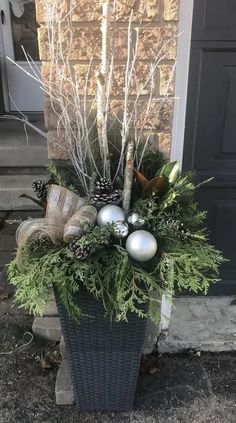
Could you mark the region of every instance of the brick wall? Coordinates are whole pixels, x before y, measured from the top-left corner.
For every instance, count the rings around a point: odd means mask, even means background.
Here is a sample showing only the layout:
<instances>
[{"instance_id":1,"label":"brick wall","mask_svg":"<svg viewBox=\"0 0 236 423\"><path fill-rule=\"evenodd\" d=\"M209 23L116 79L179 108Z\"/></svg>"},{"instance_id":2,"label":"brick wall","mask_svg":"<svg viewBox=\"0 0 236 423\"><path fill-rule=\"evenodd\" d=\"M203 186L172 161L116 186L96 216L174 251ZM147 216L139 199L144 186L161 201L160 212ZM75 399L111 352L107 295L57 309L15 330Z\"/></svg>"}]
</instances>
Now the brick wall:
<instances>
[{"instance_id":1,"label":"brick wall","mask_svg":"<svg viewBox=\"0 0 236 423\"><path fill-rule=\"evenodd\" d=\"M148 119L156 120L153 129L153 139L157 146L168 157L170 153L173 106L174 81L170 84L168 92L170 98L163 105L157 118L156 113L156 105L160 103L166 91L166 86L173 68L176 57L176 40L173 36L177 33L178 19L178 0L117 0L115 40L115 64L113 81L111 90L112 96L111 110L118 114L122 107L122 100L124 93L125 59L127 55L127 31L129 15L132 8L134 12L133 18L134 38L136 33L135 28L141 24L139 39L137 74L140 87L145 79L149 65L153 60L162 46L172 37L172 41L167 43L162 52L165 56L164 60L158 66L154 77L156 101L149 117L145 117L145 127L148 131L149 125ZM69 66L73 68L74 76L82 95L89 64L92 57L93 61L90 74L89 95L93 97L96 91L96 73L101 55L101 34L100 30L101 12L101 1L93 0L82 0L77 7L78 0L61 0L57 7L54 0L47 0L47 3L52 2L63 20L59 29L62 48L64 49L64 56ZM37 19L40 24L39 33L39 44L42 63L42 75L44 80L53 79L48 45L47 30L45 22L44 0L36 0ZM49 157L56 159L67 159L67 154L60 147L59 143L55 143L57 119L51 108L50 100L46 96L45 101L45 118L48 134ZM149 87L147 86L140 102L141 111L140 120L141 124L146 109ZM69 15L70 23L68 21L69 3L71 10ZM63 143L63 136L58 142ZM69 41L72 48L68 49ZM70 90L70 86L64 89Z\"/></svg>"}]
</instances>

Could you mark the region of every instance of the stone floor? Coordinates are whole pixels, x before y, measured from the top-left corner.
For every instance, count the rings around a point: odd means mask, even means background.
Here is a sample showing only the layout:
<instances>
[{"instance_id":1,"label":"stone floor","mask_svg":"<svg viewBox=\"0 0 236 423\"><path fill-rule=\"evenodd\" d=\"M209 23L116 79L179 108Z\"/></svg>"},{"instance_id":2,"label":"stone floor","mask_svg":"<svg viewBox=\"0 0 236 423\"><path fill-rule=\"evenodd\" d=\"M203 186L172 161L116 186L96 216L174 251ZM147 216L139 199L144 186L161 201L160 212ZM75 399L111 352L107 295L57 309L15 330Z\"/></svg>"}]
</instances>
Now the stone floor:
<instances>
[{"instance_id":1,"label":"stone floor","mask_svg":"<svg viewBox=\"0 0 236 423\"><path fill-rule=\"evenodd\" d=\"M236 355L232 353L211 354L205 353L200 356L193 353L178 355L159 355L149 358L144 363L140 375L137 389L134 409L132 413L121 414L91 413L80 413L75 406L56 407L54 390L58 363L58 345L54 343L46 343L39 339L31 339L32 318L15 307L11 309L11 298L4 298L2 294L0 305L0 423L111 423L164 423L168 422L175 423L235 423L236 407Z\"/></svg>"}]
</instances>

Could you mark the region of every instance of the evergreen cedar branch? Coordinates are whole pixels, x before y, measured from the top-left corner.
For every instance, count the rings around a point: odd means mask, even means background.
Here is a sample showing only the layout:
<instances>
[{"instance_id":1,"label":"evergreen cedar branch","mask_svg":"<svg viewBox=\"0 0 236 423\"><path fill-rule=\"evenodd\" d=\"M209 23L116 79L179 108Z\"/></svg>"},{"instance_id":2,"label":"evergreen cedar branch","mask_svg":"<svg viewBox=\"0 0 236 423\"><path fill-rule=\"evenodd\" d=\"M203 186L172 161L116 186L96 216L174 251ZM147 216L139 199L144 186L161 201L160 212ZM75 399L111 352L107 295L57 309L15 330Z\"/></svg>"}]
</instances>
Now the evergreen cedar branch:
<instances>
[{"instance_id":1,"label":"evergreen cedar branch","mask_svg":"<svg viewBox=\"0 0 236 423\"><path fill-rule=\"evenodd\" d=\"M139 199L133 198L133 210L145 217L147 229L156 237L158 244L158 252L155 258L146 265L134 262L129 256L123 245L112 236L112 230L110 226L100 227L96 226L78 241L80 246L89 247L96 252L91 257L84 261L78 261L65 243L58 246L53 245L46 239L37 239L23 251L20 269L14 259L9 265L9 277L16 290L15 299L17 304L29 309L32 314L41 315L49 298L50 287L55 284L58 290L60 298L72 318L79 319L84 312L76 306L73 295L79 291L81 284L104 305L104 313L118 321L127 321L129 312L135 313L141 317L150 318L157 323L159 319L158 307L145 308L145 304L156 302L161 295L180 291L207 292L210 284L219 280L219 267L225 261L220 252L209 244L205 230L199 229L205 220L206 213L198 211L196 203L193 196L195 187L191 179L191 175L181 176L173 173L176 164L167 164L159 171L159 176L164 177L168 174L169 180L167 189L161 193L155 192L150 196Z\"/></svg>"}]
</instances>

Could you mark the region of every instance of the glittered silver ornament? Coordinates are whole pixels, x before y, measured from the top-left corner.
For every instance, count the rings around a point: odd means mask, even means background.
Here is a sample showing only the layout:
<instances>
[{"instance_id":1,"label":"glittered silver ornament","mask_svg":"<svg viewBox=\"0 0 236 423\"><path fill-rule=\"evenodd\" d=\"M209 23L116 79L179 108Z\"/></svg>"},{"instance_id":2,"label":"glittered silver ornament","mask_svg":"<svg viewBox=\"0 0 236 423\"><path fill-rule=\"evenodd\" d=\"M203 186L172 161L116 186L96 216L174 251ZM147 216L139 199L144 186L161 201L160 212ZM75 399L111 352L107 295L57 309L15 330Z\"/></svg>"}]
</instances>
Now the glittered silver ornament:
<instances>
[{"instance_id":1,"label":"glittered silver ornament","mask_svg":"<svg viewBox=\"0 0 236 423\"><path fill-rule=\"evenodd\" d=\"M114 223L113 227L114 229L114 236L119 239L122 239L128 236L129 232L129 228L127 224L128 223L126 223L122 221L117 221L119 222Z\"/></svg>"},{"instance_id":2,"label":"glittered silver ornament","mask_svg":"<svg viewBox=\"0 0 236 423\"><path fill-rule=\"evenodd\" d=\"M146 262L152 259L155 255L157 251L157 244L156 240L152 234L144 230L138 230L134 232L128 237L128 238L126 242L126 249L131 257L135 260L141 262Z\"/></svg>"},{"instance_id":3,"label":"glittered silver ornament","mask_svg":"<svg viewBox=\"0 0 236 423\"><path fill-rule=\"evenodd\" d=\"M133 213L129 215L127 220L129 224L135 227L135 228L139 228L143 226L144 226L145 222L145 218L144 220L138 213Z\"/></svg>"},{"instance_id":4,"label":"glittered silver ornament","mask_svg":"<svg viewBox=\"0 0 236 423\"><path fill-rule=\"evenodd\" d=\"M105 205L99 212L97 218L97 222L99 226L103 226L107 224L111 224L115 223L119 221L125 221L125 214L123 210L119 207L115 205Z\"/></svg>"}]
</instances>

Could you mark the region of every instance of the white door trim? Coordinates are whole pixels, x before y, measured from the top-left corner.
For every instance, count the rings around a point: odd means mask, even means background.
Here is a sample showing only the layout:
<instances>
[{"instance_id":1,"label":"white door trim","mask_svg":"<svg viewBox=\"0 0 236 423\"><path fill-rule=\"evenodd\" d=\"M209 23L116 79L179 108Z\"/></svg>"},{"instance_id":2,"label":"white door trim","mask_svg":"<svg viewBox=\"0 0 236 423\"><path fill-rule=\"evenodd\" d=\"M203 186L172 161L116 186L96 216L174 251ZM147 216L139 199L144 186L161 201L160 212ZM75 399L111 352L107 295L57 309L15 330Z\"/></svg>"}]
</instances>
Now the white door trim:
<instances>
[{"instance_id":1,"label":"white door trim","mask_svg":"<svg viewBox=\"0 0 236 423\"><path fill-rule=\"evenodd\" d=\"M182 35L178 36L177 48L176 84L175 89L175 100L172 133L171 162L172 161L178 160L182 168L184 141L185 125L188 87L189 65L190 59L193 10L194 0L181 0L180 3L179 26L178 33ZM162 296L160 331L168 331L171 315L171 300L164 296Z\"/></svg>"},{"instance_id":2,"label":"white door trim","mask_svg":"<svg viewBox=\"0 0 236 423\"><path fill-rule=\"evenodd\" d=\"M175 101L172 132L172 139L171 160L178 160L182 166L184 142L186 111L188 88L189 64L190 60L191 40L194 0L181 0L180 5L179 33L183 33L178 37L177 50L176 84L175 91Z\"/></svg>"},{"instance_id":3,"label":"white door trim","mask_svg":"<svg viewBox=\"0 0 236 423\"><path fill-rule=\"evenodd\" d=\"M0 55L1 75L1 80L3 91L3 96L5 111L8 112L10 111L9 96L8 84L6 68L6 61L4 47L2 29L3 25L1 23L0 26ZM0 3L0 10L5 10L5 5L1 0Z\"/></svg>"},{"instance_id":4,"label":"white door trim","mask_svg":"<svg viewBox=\"0 0 236 423\"><path fill-rule=\"evenodd\" d=\"M17 60L15 65L14 63L15 57L13 35L11 20L11 11L10 6L11 0L0 0L0 8L4 11L5 17L5 24L0 24L1 28L1 33L2 43L1 54L3 58L3 72L6 74L3 74L4 98L5 106L6 111L17 112L20 110L26 112L39 112L43 111L43 94L40 88L40 84L28 76L25 71L27 71L31 74L30 66L25 59L25 61ZM39 69L42 63L35 60L35 64ZM26 96L24 92L30 92L32 96Z\"/></svg>"}]
</instances>

